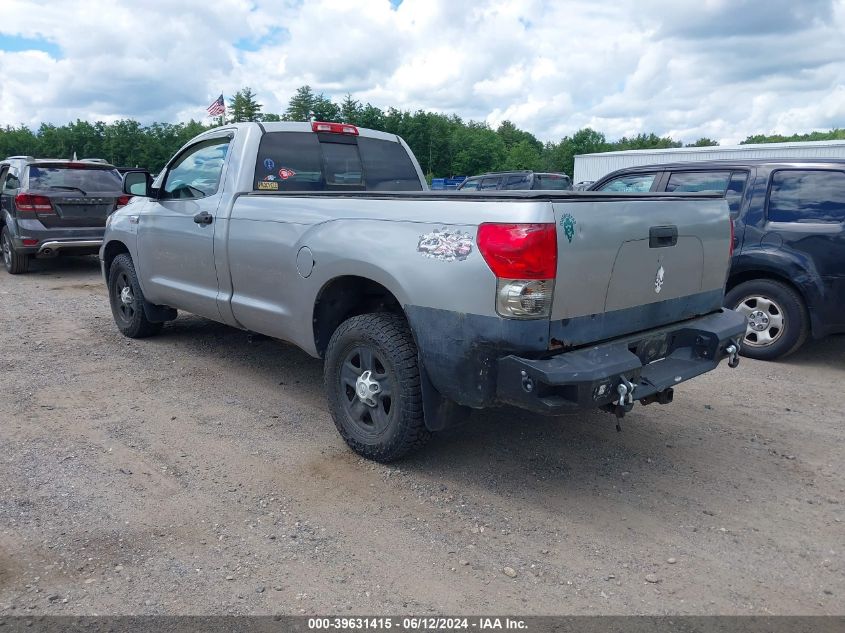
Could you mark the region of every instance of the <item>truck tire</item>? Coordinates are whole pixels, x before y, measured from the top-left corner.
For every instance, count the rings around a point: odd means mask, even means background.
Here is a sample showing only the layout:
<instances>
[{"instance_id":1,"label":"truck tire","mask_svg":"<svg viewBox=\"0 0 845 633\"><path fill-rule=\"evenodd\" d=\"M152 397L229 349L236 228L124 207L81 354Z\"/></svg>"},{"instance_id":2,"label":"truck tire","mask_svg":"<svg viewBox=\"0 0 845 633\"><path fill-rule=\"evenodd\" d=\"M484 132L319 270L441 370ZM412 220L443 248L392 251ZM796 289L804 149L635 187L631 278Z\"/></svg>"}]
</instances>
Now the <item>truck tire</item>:
<instances>
[{"instance_id":1,"label":"truck tire","mask_svg":"<svg viewBox=\"0 0 845 633\"><path fill-rule=\"evenodd\" d=\"M30 255L16 252L7 226L3 226L0 236L0 250L2 250L2 254L4 266L9 274L20 274L28 271L31 259Z\"/></svg>"},{"instance_id":2,"label":"truck tire","mask_svg":"<svg viewBox=\"0 0 845 633\"><path fill-rule=\"evenodd\" d=\"M768 279L758 279L740 283L726 294L725 305L745 315L748 319L746 333L741 344L741 355L760 360L772 360L786 356L797 350L805 341L809 332L809 319L803 299L793 288L781 282Z\"/></svg>"},{"instance_id":3,"label":"truck tire","mask_svg":"<svg viewBox=\"0 0 845 633\"><path fill-rule=\"evenodd\" d=\"M148 321L144 309L144 298L130 254L124 253L114 258L109 271L108 284L109 299L114 320L121 333L130 338L141 338L148 337L157 333L162 329L163 323Z\"/></svg>"},{"instance_id":4,"label":"truck tire","mask_svg":"<svg viewBox=\"0 0 845 633\"><path fill-rule=\"evenodd\" d=\"M421 447L431 436L424 422L417 349L407 323L403 317L392 313L371 313L353 317L343 322L332 335L325 354L324 377L330 409L337 429L350 448L365 458L384 463L394 461Z\"/></svg>"}]
</instances>

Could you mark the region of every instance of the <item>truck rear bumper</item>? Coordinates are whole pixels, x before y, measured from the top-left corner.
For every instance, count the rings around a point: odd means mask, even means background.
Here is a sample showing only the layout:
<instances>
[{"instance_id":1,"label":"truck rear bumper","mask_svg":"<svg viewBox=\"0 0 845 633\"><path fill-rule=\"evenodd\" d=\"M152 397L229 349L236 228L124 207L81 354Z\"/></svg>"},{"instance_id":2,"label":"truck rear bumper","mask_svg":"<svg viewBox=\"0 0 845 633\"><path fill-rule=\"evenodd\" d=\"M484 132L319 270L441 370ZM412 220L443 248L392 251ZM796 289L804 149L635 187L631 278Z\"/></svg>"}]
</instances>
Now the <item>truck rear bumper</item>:
<instances>
[{"instance_id":1,"label":"truck rear bumper","mask_svg":"<svg viewBox=\"0 0 845 633\"><path fill-rule=\"evenodd\" d=\"M714 369L729 353L725 350L741 341L746 329L745 318L731 310L723 309L717 312L670 326L629 336L596 346L562 353L542 359L532 359L509 355L498 359L496 400L540 413L552 415L610 406L620 399L619 384L633 384L632 400L648 400L656 394L670 394L667 390L684 381Z\"/></svg>"}]
</instances>

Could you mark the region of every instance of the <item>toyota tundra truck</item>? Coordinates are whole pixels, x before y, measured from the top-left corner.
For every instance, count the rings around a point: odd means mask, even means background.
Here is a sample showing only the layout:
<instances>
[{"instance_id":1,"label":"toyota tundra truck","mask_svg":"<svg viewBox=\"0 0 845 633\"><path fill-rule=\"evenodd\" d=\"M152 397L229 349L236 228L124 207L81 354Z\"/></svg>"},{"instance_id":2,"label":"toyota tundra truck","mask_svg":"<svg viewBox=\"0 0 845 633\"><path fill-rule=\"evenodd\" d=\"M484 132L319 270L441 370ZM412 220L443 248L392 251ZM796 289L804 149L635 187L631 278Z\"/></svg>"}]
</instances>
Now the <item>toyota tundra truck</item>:
<instances>
[{"instance_id":1,"label":"toyota tundra truck","mask_svg":"<svg viewBox=\"0 0 845 633\"><path fill-rule=\"evenodd\" d=\"M725 357L734 367L745 327L745 317L721 307L732 245L728 205L718 194L629 194L552 191L430 192L411 149L398 136L339 123L239 123L209 130L185 145L154 180L147 172L128 172L122 185L131 202L109 216L100 257L115 324L125 336L139 339L156 333L181 310L245 330L288 341L323 361L328 405L338 430L350 447L366 458L384 462L398 459L474 409L509 404L540 414L554 415L599 408L621 417L636 403L670 403L675 385L715 368Z\"/></svg>"}]
</instances>

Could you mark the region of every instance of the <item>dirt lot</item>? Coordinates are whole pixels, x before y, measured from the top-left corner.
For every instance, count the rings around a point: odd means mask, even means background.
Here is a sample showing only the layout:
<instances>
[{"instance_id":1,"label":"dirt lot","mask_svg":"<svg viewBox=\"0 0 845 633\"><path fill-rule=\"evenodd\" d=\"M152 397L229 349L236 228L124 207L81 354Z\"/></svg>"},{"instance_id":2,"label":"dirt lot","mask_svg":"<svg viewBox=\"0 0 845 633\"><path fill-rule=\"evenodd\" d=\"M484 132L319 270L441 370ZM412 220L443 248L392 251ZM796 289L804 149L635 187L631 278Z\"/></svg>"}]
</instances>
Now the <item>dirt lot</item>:
<instances>
[{"instance_id":1,"label":"dirt lot","mask_svg":"<svg viewBox=\"0 0 845 633\"><path fill-rule=\"evenodd\" d=\"M320 362L273 339L250 342L246 333L184 315L153 340L129 341L114 328L95 259L39 262L27 276L0 278L0 614L210 613L704 613L845 614L845 471L845 336L813 343L784 363L743 362L736 371L723 367L678 389L674 405L637 407L617 435L611 416L598 413L564 419L543 419L509 408L474 414L467 426L437 438L421 454L389 468L362 461L345 448L323 403Z\"/></svg>"}]
</instances>

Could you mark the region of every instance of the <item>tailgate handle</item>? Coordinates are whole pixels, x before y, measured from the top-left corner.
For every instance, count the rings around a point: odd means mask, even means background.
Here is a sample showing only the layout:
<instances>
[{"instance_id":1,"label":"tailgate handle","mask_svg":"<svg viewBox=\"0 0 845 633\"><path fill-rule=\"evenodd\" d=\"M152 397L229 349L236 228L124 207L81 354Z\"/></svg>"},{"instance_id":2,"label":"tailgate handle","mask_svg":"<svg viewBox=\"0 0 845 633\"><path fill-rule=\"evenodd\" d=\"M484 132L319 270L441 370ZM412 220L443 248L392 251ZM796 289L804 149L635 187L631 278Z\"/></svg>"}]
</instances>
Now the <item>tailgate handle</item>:
<instances>
[{"instance_id":1,"label":"tailgate handle","mask_svg":"<svg viewBox=\"0 0 845 633\"><path fill-rule=\"evenodd\" d=\"M678 235L678 231L677 227L673 225L667 226L654 226L649 229L649 247L654 248L669 247L677 244Z\"/></svg>"}]
</instances>

